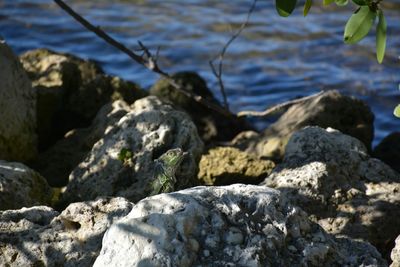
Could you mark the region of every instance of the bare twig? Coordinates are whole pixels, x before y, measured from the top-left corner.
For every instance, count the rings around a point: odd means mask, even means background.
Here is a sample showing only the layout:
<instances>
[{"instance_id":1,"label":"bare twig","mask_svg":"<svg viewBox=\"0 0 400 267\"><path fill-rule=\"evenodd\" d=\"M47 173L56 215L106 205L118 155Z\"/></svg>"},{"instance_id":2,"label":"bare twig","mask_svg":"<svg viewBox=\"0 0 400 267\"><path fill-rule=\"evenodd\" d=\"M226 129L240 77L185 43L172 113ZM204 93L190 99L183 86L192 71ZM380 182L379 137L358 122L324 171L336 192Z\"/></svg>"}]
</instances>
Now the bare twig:
<instances>
[{"instance_id":1,"label":"bare twig","mask_svg":"<svg viewBox=\"0 0 400 267\"><path fill-rule=\"evenodd\" d=\"M242 111L237 114L238 117L248 116L261 117L265 117L282 111L286 109L295 104L303 103L304 102L308 100L319 96L323 94L324 92L325 91L321 91L321 92L308 96L296 99L282 103L275 105L265 110L260 112L254 111Z\"/></svg>"},{"instance_id":2,"label":"bare twig","mask_svg":"<svg viewBox=\"0 0 400 267\"><path fill-rule=\"evenodd\" d=\"M226 109L229 109L226 92L225 89L222 77L223 71L223 60L226 52L228 48L242 32L247 26L249 22L251 16L256 6L257 0L253 0L253 2L249 10L248 11L247 16L245 20L241 25L238 30L234 33L224 46L221 51L219 55L216 56L211 60L209 62L212 72L217 79L219 84L220 90L223 97L224 105ZM214 63L218 58L218 70Z\"/></svg>"},{"instance_id":3,"label":"bare twig","mask_svg":"<svg viewBox=\"0 0 400 267\"><path fill-rule=\"evenodd\" d=\"M53 0L58 5L71 16L82 25L90 31L94 33L99 37L109 44L113 46L127 55L136 62L145 67L153 72L158 74L162 77L167 80L169 84L175 88L178 91L182 93L186 96L207 107L225 116L230 117L235 116L227 110L223 108L216 104L209 101L201 96L195 94L189 91L184 88L173 79L168 73L163 71L159 66L157 62L159 50L158 48L155 56L153 56L149 49L145 45L139 41L138 43L140 48L138 51L142 51L144 55L139 55L134 52L110 36L99 27L95 26L88 21L77 13L70 7L66 3L61 0Z\"/></svg>"}]
</instances>

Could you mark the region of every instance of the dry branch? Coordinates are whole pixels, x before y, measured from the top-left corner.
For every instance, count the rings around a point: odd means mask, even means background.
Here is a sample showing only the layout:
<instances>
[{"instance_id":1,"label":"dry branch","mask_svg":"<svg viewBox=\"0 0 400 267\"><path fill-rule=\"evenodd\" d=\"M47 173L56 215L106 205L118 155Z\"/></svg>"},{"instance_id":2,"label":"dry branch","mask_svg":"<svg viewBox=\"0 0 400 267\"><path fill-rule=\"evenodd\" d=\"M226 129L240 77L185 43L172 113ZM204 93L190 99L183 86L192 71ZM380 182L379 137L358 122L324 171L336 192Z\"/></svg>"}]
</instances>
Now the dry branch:
<instances>
[{"instance_id":1,"label":"dry branch","mask_svg":"<svg viewBox=\"0 0 400 267\"><path fill-rule=\"evenodd\" d=\"M212 72L217 79L219 84L220 90L223 97L224 105L226 109L229 109L225 88L222 77L223 71L223 60L226 52L228 48L242 32L247 26L249 22L251 16L256 6L257 0L254 0L247 14L247 16L245 20L241 25L239 28L231 37L223 47L219 55L216 56L211 60L209 62ZM218 58L218 71L214 63Z\"/></svg>"},{"instance_id":2,"label":"dry branch","mask_svg":"<svg viewBox=\"0 0 400 267\"><path fill-rule=\"evenodd\" d=\"M158 49L155 57L148 48L139 41L138 43L141 51L143 51L143 55L139 55L134 52L110 36L99 27L95 26L88 21L77 13L70 7L66 3L61 0L53 0L58 5L71 16L82 25L90 31L94 33L99 37L109 44L116 48L127 55L136 62L145 67L151 71L158 74L162 77L167 80L169 84L175 88L178 91L182 93L186 96L207 107L225 116L229 117L236 116L228 111L230 110L225 109L218 105L209 101L201 96L195 94L189 91L184 88L179 84L166 72L162 70L159 66L157 61L158 57Z\"/></svg>"},{"instance_id":3,"label":"dry branch","mask_svg":"<svg viewBox=\"0 0 400 267\"><path fill-rule=\"evenodd\" d=\"M321 91L321 92L304 97L296 99L282 103L275 105L263 111L257 112L259 111L242 111L237 114L238 117L248 116L259 117L266 117L282 111L289 108L291 105L302 103L309 100L310 99L317 97L323 94L324 92L325 91Z\"/></svg>"}]
</instances>

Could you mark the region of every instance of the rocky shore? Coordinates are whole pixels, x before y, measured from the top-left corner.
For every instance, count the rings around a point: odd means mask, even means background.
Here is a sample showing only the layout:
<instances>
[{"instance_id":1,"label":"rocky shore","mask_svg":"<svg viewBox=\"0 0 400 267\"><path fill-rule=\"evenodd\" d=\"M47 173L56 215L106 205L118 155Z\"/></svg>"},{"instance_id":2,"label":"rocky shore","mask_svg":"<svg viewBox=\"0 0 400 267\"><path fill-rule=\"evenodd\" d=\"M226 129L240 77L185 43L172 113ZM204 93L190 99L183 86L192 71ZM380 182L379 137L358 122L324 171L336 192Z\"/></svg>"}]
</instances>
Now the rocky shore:
<instances>
[{"instance_id":1,"label":"rocky shore","mask_svg":"<svg viewBox=\"0 0 400 267\"><path fill-rule=\"evenodd\" d=\"M29 51L17 57L5 42L0 42L0 266L325 266L400 266L400 150L399 133L393 133L374 149L372 145L374 115L363 101L331 91L290 107L268 128L259 132L244 119L223 116L174 91L163 79L146 91L135 84L106 74L95 62L44 49ZM185 156L176 172L172 192L151 196L150 186L155 178L159 156L173 148L181 148ZM202 78L194 72L181 72L173 77L186 88L214 103L218 103Z\"/></svg>"}]
</instances>

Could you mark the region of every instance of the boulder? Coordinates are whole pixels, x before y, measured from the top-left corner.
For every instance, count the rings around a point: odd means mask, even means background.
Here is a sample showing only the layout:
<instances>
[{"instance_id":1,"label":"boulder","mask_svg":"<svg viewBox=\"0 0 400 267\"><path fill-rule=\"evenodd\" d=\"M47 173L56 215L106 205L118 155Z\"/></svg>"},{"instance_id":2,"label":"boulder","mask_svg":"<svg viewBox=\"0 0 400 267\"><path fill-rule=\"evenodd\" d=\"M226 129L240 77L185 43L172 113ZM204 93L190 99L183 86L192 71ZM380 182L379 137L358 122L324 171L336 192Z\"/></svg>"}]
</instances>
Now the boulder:
<instances>
[{"instance_id":1,"label":"boulder","mask_svg":"<svg viewBox=\"0 0 400 267\"><path fill-rule=\"evenodd\" d=\"M24 207L31 207L37 205L50 205L52 199L53 193L52 189L49 186L46 181L40 174L20 163L4 161L0 159L0 210L17 209Z\"/></svg>"},{"instance_id":2,"label":"boulder","mask_svg":"<svg viewBox=\"0 0 400 267\"><path fill-rule=\"evenodd\" d=\"M252 127L244 119L235 117L234 115L228 117L218 113L200 104L194 100L177 91L174 87L172 87L166 79L160 79L150 90L150 94L154 95L160 98L160 99L169 101L186 111L190 115L197 127L200 135L204 142L208 143L215 141L227 141L232 139L237 134L242 131L252 129ZM173 75L172 77L178 84L182 85L185 89L202 97L212 103L219 105L212 93L208 88L206 82L197 73L191 72L180 72Z\"/></svg>"},{"instance_id":3,"label":"boulder","mask_svg":"<svg viewBox=\"0 0 400 267\"><path fill-rule=\"evenodd\" d=\"M383 162L368 155L367 149L361 141L330 128L326 130L316 127L309 127L293 134L287 146L284 161L275 168L262 184L281 190L296 205L301 207L329 233L348 236L352 238L367 240L375 246L386 256L390 250L389 245L400 233L399 225L400 221L400 175Z\"/></svg>"},{"instance_id":4,"label":"boulder","mask_svg":"<svg viewBox=\"0 0 400 267\"><path fill-rule=\"evenodd\" d=\"M72 204L60 214L56 211L48 207L40 206L16 210L0 211L0 266L46 266L53 267L57 266L74 267L82 267L91 266L96 258L101 248L101 241L104 233L109 226L115 221L128 214L132 207L131 203L122 198L115 198L109 199L103 198L95 201Z\"/></svg>"},{"instance_id":5,"label":"boulder","mask_svg":"<svg viewBox=\"0 0 400 267\"><path fill-rule=\"evenodd\" d=\"M306 126L318 126L324 128L331 127L339 130L344 133L359 139L370 150L373 137L373 124L374 116L369 107L362 101L352 97L344 96L336 91L328 91L324 93L301 103L292 106L274 123L262 133L258 135L241 134L240 136L235 138L233 144L237 147L250 153L254 153L260 157L271 158L280 161L284 155L286 145L292 134Z\"/></svg>"},{"instance_id":6,"label":"boulder","mask_svg":"<svg viewBox=\"0 0 400 267\"><path fill-rule=\"evenodd\" d=\"M94 264L95 267L110 266L239 266L387 266L375 248L367 243L354 241L345 238L336 239L324 232L321 227L307 219L306 213L296 207L291 206L285 197L280 195L278 191L266 187L238 184L224 187L197 187L168 194L163 194L144 199L135 205L128 215L112 225L104 235L101 251Z\"/></svg>"},{"instance_id":7,"label":"boulder","mask_svg":"<svg viewBox=\"0 0 400 267\"><path fill-rule=\"evenodd\" d=\"M395 170L400 173L400 132L394 132L385 137L375 148L373 151L372 155L377 158L381 160L390 166Z\"/></svg>"},{"instance_id":8,"label":"boulder","mask_svg":"<svg viewBox=\"0 0 400 267\"><path fill-rule=\"evenodd\" d=\"M261 160L254 156L232 147L217 147L209 150L207 154L203 155L200 161L198 178L206 185L227 185L236 183L253 184L259 184L264 178L270 174L275 165L272 161L266 160Z\"/></svg>"},{"instance_id":9,"label":"boulder","mask_svg":"<svg viewBox=\"0 0 400 267\"><path fill-rule=\"evenodd\" d=\"M25 53L20 57L24 67L32 81L33 85L37 91L38 97L38 103L37 107L39 144L41 149L46 149L67 132L72 129L85 127L89 126L92 120L100 108L107 103L113 100L122 99L130 104L136 100L146 95L145 91L140 90L138 86L132 83L124 81L118 78L105 75L101 68L94 61L84 60L69 54L63 53L59 53L45 49L37 49Z\"/></svg>"},{"instance_id":10,"label":"boulder","mask_svg":"<svg viewBox=\"0 0 400 267\"><path fill-rule=\"evenodd\" d=\"M392 265L391 263L390 267L399 267L400 265L400 235L396 238L395 242L395 246L391 252L391 253Z\"/></svg>"},{"instance_id":11,"label":"boulder","mask_svg":"<svg viewBox=\"0 0 400 267\"><path fill-rule=\"evenodd\" d=\"M105 135L95 143L92 149L86 157L73 171L69 177L69 182L63 198L67 203L82 200L94 199L98 196L123 196L134 202L146 197L151 191L150 184L154 179L156 161L163 153L172 148L179 148L188 153L184 159L176 175L177 180L176 189L189 187L198 183L196 178L200 157L203 150L203 144L197 133L197 129L186 113L176 110L171 106L162 102L158 98L151 96L137 101L132 105L131 110L114 125L106 130ZM130 158L122 161L120 156L123 151L129 151Z\"/></svg>"},{"instance_id":12,"label":"boulder","mask_svg":"<svg viewBox=\"0 0 400 267\"><path fill-rule=\"evenodd\" d=\"M131 110L128 104L122 100L118 100L107 104L101 108L91 124L88 128L74 129L65 134L64 138L60 140L44 152L40 153L37 159L32 165L48 182L52 187L62 187L67 185L69 176L73 169L78 166L78 164L82 162L95 143L104 135L107 129L115 124L125 115Z\"/></svg>"},{"instance_id":13,"label":"boulder","mask_svg":"<svg viewBox=\"0 0 400 267\"><path fill-rule=\"evenodd\" d=\"M37 154L36 115L36 97L35 90L32 88L31 83L18 59L13 53L11 49L4 41L0 40L0 132L0 159L11 161L17 161L26 162L35 158Z\"/></svg>"}]
</instances>

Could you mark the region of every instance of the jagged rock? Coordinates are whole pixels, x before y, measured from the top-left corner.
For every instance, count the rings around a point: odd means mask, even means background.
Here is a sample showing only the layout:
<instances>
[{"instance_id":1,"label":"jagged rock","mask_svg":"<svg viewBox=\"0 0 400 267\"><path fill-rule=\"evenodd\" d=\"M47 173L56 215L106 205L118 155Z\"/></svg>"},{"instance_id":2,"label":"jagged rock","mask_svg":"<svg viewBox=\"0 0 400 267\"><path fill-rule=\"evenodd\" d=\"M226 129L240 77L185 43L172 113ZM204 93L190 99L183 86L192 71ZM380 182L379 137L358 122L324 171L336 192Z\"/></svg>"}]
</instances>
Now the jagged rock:
<instances>
[{"instance_id":1,"label":"jagged rock","mask_svg":"<svg viewBox=\"0 0 400 267\"><path fill-rule=\"evenodd\" d=\"M346 134L350 135L359 139L370 149L373 136L373 124L374 116L369 107L363 101L350 97L341 95L338 91L328 91L302 103L296 104L289 108L278 120L265 130L262 134L249 137L243 140L237 137L235 139L234 145L241 149L251 153L254 153L260 157L271 158L280 161L283 157L286 145L292 134L306 126L319 126L323 128L331 127L337 129Z\"/></svg>"},{"instance_id":2,"label":"jagged rock","mask_svg":"<svg viewBox=\"0 0 400 267\"><path fill-rule=\"evenodd\" d=\"M203 155L200 161L198 178L203 181L204 184L209 185L225 185L237 183L254 184L260 183L264 178L270 174L275 165L272 161L266 160L261 160L256 157L232 147L215 147L217 148L210 149L207 154Z\"/></svg>"},{"instance_id":3,"label":"jagged rock","mask_svg":"<svg viewBox=\"0 0 400 267\"><path fill-rule=\"evenodd\" d=\"M83 162L76 167L69 177L70 181L63 199L68 202L93 199L99 196L123 196L134 202L146 197L151 192L150 183L154 180L155 160L169 149L179 147L184 151L189 152L183 161L177 173L177 180L176 189L189 187L198 183L196 178L198 165L203 148L203 144L197 133L197 129L186 113L174 109L153 96L136 101L132 106L132 109L114 125L108 129L103 137L94 146ZM119 160L119 154L123 149L131 152L132 157L125 161Z\"/></svg>"},{"instance_id":4,"label":"jagged rock","mask_svg":"<svg viewBox=\"0 0 400 267\"><path fill-rule=\"evenodd\" d=\"M69 175L78 164L83 161L88 152L92 149L93 145L103 136L109 127L111 127L118 122L120 118L121 118L129 112L130 108L127 103L121 100L117 100L102 107L97 114L90 127L86 128L72 130L67 133L62 140L61 140L44 152L39 155L37 160L33 163L33 167L44 176L51 186L56 187L67 186Z\"/></svg>"},{"instance_id":5,"label":"jagged rock","mask_svg":"<svg viewBox=\"0 0 400 267\"><path fill-rule=\"evenodd\" d=\"M122 198L104 199L88 202L76 203L72 204L60 214L49 207L41 206L18 210L11 210L0 212L0 266L46 266L53 267L57 266L74 267L84 267L92 265L101 248L101 241L104 233L109 226L115 221L128 214L132 207L131 203Z\"/></svg>"},{"instance_id":6,"label":"jagged rock","mask_svg":"<svg viewBox=\"0 0 400 267\"><path fill-rule=\"evenodd\" d=\"M20 163L4 161L0 160L0 210L17 209L24 207L31 207L37 205L50 205L52 199L53 193L46 181L40 174Z\"/></svg>"},{"instance_id":7,"label":"jagged rock","mask_svg":"<svg viewBox=\"0 0 400 267\"><path fill-rule=\"evenodd\" d=\"M396 238L395 242L395 246L391 252L391 253L392 265L391 263L390 267L399 267L400 265L400 235Z\"/></svg>"},{"instance_id":8,"label":"jagged rock","mask_svg":"<svg viewBox=\"0 0 400 267\"><path fill-rule=\"evenodd\" d=\"M184 109L192 118L198 129L199 134L206 143L214 141L227 141L232 139L237 134L242 131L252 129L252 127L245 120L233 116L231 117L227 117L220 114L207 108L190 98L179 92L170 85L166 79L160 79L150 90L150 94L155 95L161 99L170 101L179 107ZM180 72L173 75L172 77L177 83L182 85L187 90L201 96L205 99L213 103L218 105L218 101L214 97L212 93L208 88L206 82L197 73L191 72Z\"/></svg>"},{"instance_id":9,"label":"jagged rock","mask_svg":"<svg viewBox=\"0 0 400 267\"><path fill-rule=\"evenodd\" d=\"M400 132L394 132L385 137L375 148L373 151L372 155L377 158L381 160L390 166L395 170L399 172L400 172Z\"/></svg>"},{"instance_id":10,"label":"jagged rock","mask_svg":"<svg viewBox=\"0 0 400 267\"><path fill-rule=\"evenodd\" d=\"M168 194L163 194L144 199L135 205L129 215L112 225L104 235L102 249L93 266L97 267L106 266L175 266L179 267L188 266L350 266L387 266L375 248L367 243L353 241L348 239L336 239L325 233L320 226L308 220L306 214L298 208L289 205L286 198L280 195L278 191L264 187L237 184L224 187L198 187Z\"/></svg>"},{"instance_id":11,"label":"jagged rock","mask_svg":"<svg viewBox=\"0 0 400 267\"><path fill-rule=\"evenodd\" d=\"M400 175L382 162L369 156L366 147L358 140L330 128L326 130L316 127L308 127L294 134L287 145L283 163L278 165L262 184L271 187L276 188L284 192L293 203L300 206L307 212L327 231L334 234L346 235L352 238L359 238L367 240L377 247L386 256L388 252L388 245L400 232L398 225L400 224Z\"/></svg>"},{"instance_id":12,"label":"jagged rock","mask_svg":"<svg viewBox=\"0 0 400 267\"><path fill-rule=\"evenodd\" d=\"M112 100L121 99L129 103L147 95L144 91L140 90L138 86L132 83L124 81L118 78L105 75L101 68L95 63L91 61L81 59L69 54L63 53L59 53L45 49L39 49L26 52L20 57L24 67L32 81L38 95L38 106L37 104L39 144L42 149L47 148L64 135L69 130L88 126L99 109L104 105Z\"/></svg>"},{"instance_id":13,"label":"jagged rock","mask_svg":"<svg viewBox=\"0 0 400 267\"><path fill-rule=\"evenodd\" d=\"M11 49L4 41L0 40L0 159L11 161L18 161L25 162L35 158L37 153L36 117L36 95L26 74L18 59L13 53Z\"/></svg>"}]
</instances>

